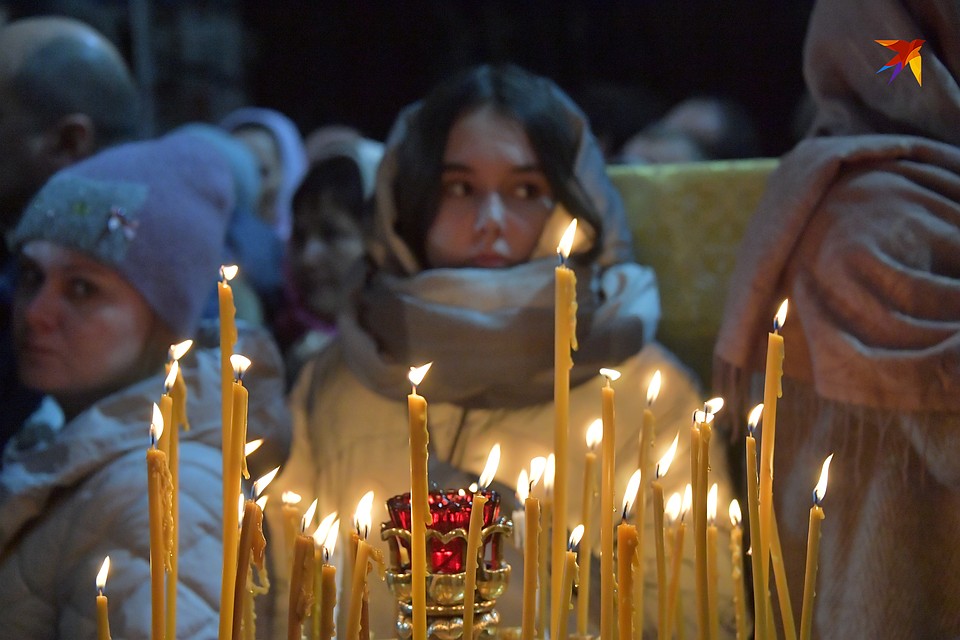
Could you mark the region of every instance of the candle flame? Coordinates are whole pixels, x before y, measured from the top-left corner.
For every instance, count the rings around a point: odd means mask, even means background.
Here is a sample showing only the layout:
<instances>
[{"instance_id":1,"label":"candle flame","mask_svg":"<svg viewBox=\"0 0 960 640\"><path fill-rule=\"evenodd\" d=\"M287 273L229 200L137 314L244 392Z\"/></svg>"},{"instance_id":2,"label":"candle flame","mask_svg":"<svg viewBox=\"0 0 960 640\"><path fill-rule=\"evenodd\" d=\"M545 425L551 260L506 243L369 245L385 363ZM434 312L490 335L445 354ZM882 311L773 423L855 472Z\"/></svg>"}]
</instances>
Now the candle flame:
<instances>
[{"instance_id":1,"label":"candle flame","mask_svg":"<svg viewBox=\"0 0 960 640\"><path fill-rule=\"evenodd\" d=\"M357 530L365 540L371 527L372 521L372 508L374 497L374 493L372 490L365 493L358 503L354 518L354 523Z\"/></svg>"},{"instance_id":2,"label":"candle flame","mask_svg":"<svg viewBox=\"0 0 960 640\"><path fill-rule=\"evenodd\" d=\"M709 524L714 524L716 519L718 502L718 484L714 483L709 490L707 498L707 516Z\"/></svg>"},{"instance_id":3,"label":"candle flame","mask_svg":"<svg viewBox=\"0 0 960 640\"><path fill-rule=\"evenodd\" d=\"M320 522L317 528L312 535L314 541L317 546L322 547L326 539L335 520L337 520L337 512L335 511L326 515Z\"/></svg>"},{"instance_id":4,"label":"candle flame","mask_svg":"<svg viewBox=\"0 0 960 640\"><path fill-rule=\"evenodd\" d=\"M234 354L230 356L230 361L234 371L236 380L241 380L246 371L249 367L251 363L251 359L239 354Z\"/></svg>"},{"instance_id":5,"label":"candle flame","mask_svg":"<svg viewBox=\"0 0 960 640\"><path fill-rule=\"evenodd\" d=\"M659 478L664 476L668 470L672 462L677 450L679 437L679 432L673 440L672 444L662 458L658 461L656 469L656 477Z\"/></svg>"},{"instance_id":6,"label":"candle flame","mask_svg":"<svg viewBox=\"0 0 960 640\"><path fill-rule=\"evenodd\" d=\"M176 379L179 373L179 362L175 359L171 364L167 375L164 382L164 393L169 394L173 387L176 381Z\"/></svg>"},{"instance_id":7,"label":"candle flame","mask_svg":"<svg viewBox=\"0 0 960 640\"><path fill-rule=\"evenodd\" d=\"M733 499L730 503L728 512L731 523L733 527L739 526L742 521L742 514L738 499Z\"/></svg>"},{"instance_id":8,"label":"candle flame","mask_svg":"<svg viewBox=\"0 0 960 640\"><path fill-rule=\"evenodd\" d=\"M479 479L479 489L485 489L489 487L493 480L498 469L501 452L500 444L496 442L491 449L487 461Z\"/></svg>"},{"instance_id":9,"label":"candle flame","mask_svg":"<svg viewBox=\"0 0 960 640\"><path fill-rule=\"evenodd\" d=\"M818 505L823 500L827 486L829 467L834 454L830 454L825 460L822 466L819 480L814 488L813 497L814 503Z\"/></svg>"},{"instance_id":10,"label":"candle flame","mask_svg":"<svg viewBox=\"0 0 960 640\"><path fill-rule=\"evenodd\" d=\"M664 515L672 525L674 523L679 519L682 508L682 498L679 492L674 492L668 500L664 510Z\"/></svg>"},{"instance_id":11,"label":"candle flame","mask_svg":"<svg viewBox=\"0 0 960 640\"><path fill-rule=\"evenodd\" d=\"M110 556L106 556L96 577L96 587L101 593L105 587L106 582L110 566Z\"/></svg>"},{"instance_id":12,"label":"candle flame","mask_svg":"<svg viewBox=\"0 0 960 640\"><path fill-rule=\"evenodd\" d=\"M478 482L472 482L468 487L469 493L476 493L479 488ZM462 488L458 490L458 494L465 497L466 493Z\"/></svg>"},{"instance_id":13,"label":"candle flame","mask_svg":"<svg viewBox=\"0 0 960 640\"><path fill-rule=\"evenodd\" d=\"M748 433L752 436L761 419L764 406L763 403L759 403L750 411L748 418Z\"/></svg>"},{"instance_id":14,"label":"candle flame","mask_svg":"<svg viewBox=\"0 0 960 640\"><path fill-rule=\"evenodd\" d=\"M526 469L522 469L518 477L516 495L520 503L523 504L529 496L529 481Z\"/></svg>"},{"instance_id":15,"label":"candle flame","mask_svg":"<svg viewBox=\"0 0 960 640\"><path fill-rule=\"evenodd\" d=\"M318 502L318 499L314 499L304 514L301 521L301 531L305 531L308 525L313 521L317 506Z\"/></svg>"},{"instance_id":16,"label":"candle flame","mask_svg":"<svg viewBox=\"0 0 960 640\"><path fill-rule=\"evenodd\" d=\"M285 505L294 505L299 503L303 499L300 495L294 492L290 491L284 491L281 496L282 503Z\"/></svg>"},{"instance_id":17,"label":"candle flame","mask_svg":"<svg viewBox=\"0 0 960 640\"><path fill-rule=\"evenodd\" d=\"M228 282L234 278L235 278L240 268L236 265L222 265L220 268L220 272L221 278L224 282Z\"/></svg>"},{"instance_id":18,"label":"candle flame","mask_svg":"<svg viewBox=\"0 0 960 640\"><path fill-rule=\"evenodd\" d=\"M254 496L259 497L265 489L276 476L281 466L278 466L262 476L253 483L254 491Z\"/></svg>"},{"instance_id":19,"label":"candle flame","mask_svg":"<svg viewBox=\"0 0 960 640\"><path fill-rule=\"evenodd\" d=\"M333 555L339 535L340 524L340 520L338 517L331 526L321 546L324 548L328 558Z\"/></svg>"},{"instance_id":20,"label":"candle flame","mask_svg":"<svg viewBox=\"0 0 960 640\"><path fill-rule=\"evenodd\" d=\"M542 478L546 468L547 461L546 457L539 456L532 459L530 465L531 470L530 473L530 484L536 486Z\"/></svg>"},{"instance_id":21,"label":"candle flame","mask_svg":"<svg viewBox=\"0 0 960 640\"><path fill-rule=\"evenodd\" d=\"M632 475L629 480L627 486L624 496L622 506L622 517L625 520L629 514L638 494L641 481L641 470L637 469Z\"/></svg>"},{"instance_id":22,"label":"candle flame","mask_svg":"<svg viewBox=\"0 0 960 640\"><path fill-rule=\"evenodd\" d=\"M260 507L261 511L265 510L269 497L269 495L262 495L254 502Z\"/></svg>"},{"instance_id":23,"label":"candle flame","mask_svg":"<svg viewBox=\"0 0 960 640\"><path fill-rule=\"evenodd\" d=\"M710 423L714 418L715 414L721 410L724 404L724 400L720 396L706 401L702 411L699 410L694 412L694 421L701 424Z\"/></svg>"},{"instance_id":24,"label":"candle flame","mask_svg":"<svg viewBox=\"0 0 960 640\"><path fill-rule=\"evenodd\" d=\"M680 517L684 518L686 515L691 510L692 506L692 487L690 483L687 483L684 490Z\"/></svg>"},{"instance_id":25,"label":"candle flame","mask_svg":"<svg viewBox=\"0 0 960 640\"><path fill-rule=\"evenodd\" d=\"M554 485L556 464L555 455L552 453L547 456L543 477L544 487L548 493L552 491Z\"/></svg>"},{"instance_id":26,"label":"candle flame","mask_svg":"<svg viewBox=\"0 0 960 640\"><path fill-rule=\"evenodd\" d=\"M577 226L577 220L575 217L565 230L557 247L557 253L565 260L569 257L575 237Z\"/></svg>"},{"instance_id":27,"label":"candle flame","mask_svg":"<svg viewBox=\"0 0 960 640\"><path fill-rule=\"evenodd\" d=\"M784 299L779 308L775 316L774 321L774 330L775 332L782 328L784 324L787 315L788 307L788 299Z\"/></svg>"},{"instance_id":28,"label":"candle flame","mask_svg":"<svg viewBox=\"0 0 960 640\"><path fill-rule=\"evenodd\" d=\"M659 369L655 371L655 372L648 386L646 398L647 404L649 407L657 400L661 386L661 379L662 377Z\"/></svg>"},{"instance_id":29,"label":"candle flame","mask_svg":"<svg viewBox=\"0 0 960 640\"><path fill-rule=\"evenodd\" d=\"M246 443L244 449L244 457L248 456L260 448L264 442L264 438L259 438Z\"/></svg>"},{"instance_id":30,"label":"candle flame","mask_svg":"<svg viewBox=\"0 0 960 640\"><path fill-rule=\"evenodd\" d=\"M602 419L596 418L589 426L586 432L586 443L589 450L593 450L598 445L602 442L602 436L603 430Z\"/></svg>"},{"instance_id":31,"label":"candle flame","mask_svg":"<svg viewBox=\"0 0 960 640\"><path fill-rule=\"evenodd\" d=\"M162 413L156 403L153 403L153 413L150 428L150 434L154 444L159 442L164 430L164 422Z\"/></svg>"},{"instance_id":32,"label":"candle flame","mask_svg":"<svg viewBox=\"0 0 960 640\"><path fill-rule=\"evenodd\" d=\"M617 381L621 377L621 373L614 369L605 368L601 368L599 371L600 375L606 378L608 386L610 382Z\"/></svg>"},{"instance_id":33,"label":"candle flame","mask_svg":"<svg viewBox=\"0 0 960 640\"><path fill-rule=\"evenodd\" d=\"M409 369L408 378L414 387L420 385L433 363L434 362L430 362L419 367L415 367L411 366Z\"/></svg>"},{"instance_id":34,"label":"candle flame","mask_svg":"<svg viewBox=\"0 0 960 640\"><path fill-rule=\"evenodd\" d=\"M193 344L193 340L186 340L170 346L168 351L168 355L171 360L176 361L183 357L191 348Z\"/></svg>"},{"instance_id":35,"label":"candle flame","mask_svg":"<svg viewBox=\"0 0 960 640\"><path fill-rule=\"evenodd\" d=\"M574 528L569 537L568 542L568 549L572 551L577 548L581 541L584 533L585 528L583 524L579 524Z\"/></svg>"}]
</instances>

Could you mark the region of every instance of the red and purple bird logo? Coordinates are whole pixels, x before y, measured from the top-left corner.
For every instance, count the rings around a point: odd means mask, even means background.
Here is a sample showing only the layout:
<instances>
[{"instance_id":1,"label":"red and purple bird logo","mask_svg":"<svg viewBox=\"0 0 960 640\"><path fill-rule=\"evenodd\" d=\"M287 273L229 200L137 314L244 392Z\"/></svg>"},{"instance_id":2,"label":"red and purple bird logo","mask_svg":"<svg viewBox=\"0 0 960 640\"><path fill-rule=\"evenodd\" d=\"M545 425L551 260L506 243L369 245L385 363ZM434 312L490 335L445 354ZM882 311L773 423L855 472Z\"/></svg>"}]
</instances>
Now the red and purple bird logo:
<instances>
[{"instance_id":1,"label":"red and purple bird logo","mask_svg":"<svg viewBox=\"0 0 960 640\"><path fill-rule=\"evenodd\" d=\"M896 52L894 57L877 71L878 74L893 67L893 72L888 84L908 65L913 73L919 85L922 86L920 50L925 41L917 39L912 41L900 40L874 40L879 44L884 46Z\"/></svg>"}]
</instances>

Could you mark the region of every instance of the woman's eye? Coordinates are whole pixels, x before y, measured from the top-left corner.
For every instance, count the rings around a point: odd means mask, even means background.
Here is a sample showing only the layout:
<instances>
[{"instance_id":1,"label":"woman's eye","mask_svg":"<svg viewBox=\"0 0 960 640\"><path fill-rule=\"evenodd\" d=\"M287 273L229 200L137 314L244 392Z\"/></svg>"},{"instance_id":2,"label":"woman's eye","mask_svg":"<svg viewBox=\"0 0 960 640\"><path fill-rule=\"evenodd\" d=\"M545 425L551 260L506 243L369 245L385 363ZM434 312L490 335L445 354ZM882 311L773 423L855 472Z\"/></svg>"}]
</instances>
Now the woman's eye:
<instances>
[{"instance_id":1,"label":"woman's eye","mask_svg":"<svg viewBox=\"0 0 960 640\"><path fill-rule=\"evenodd\" d=\"M93 295L97 290L94 284L87 280L79 278L74 278L68 284L68 289L70 297L76 299L86 299Z\"/></svg>"},{"instance_id":2,"label":"woman's eye","mask_svg":"<svg viewBox=\"0 0 960 640\"><path fill-rule=\"evenodd\" d=\"M468 195L472 192L469 184L463 181L452 181L444 184L443 191L444 196L461 198Z\"/></svg>"},{"instance_id":3,"label":"woman's eye","mask_svg":"<svg viewBox=\"0 0 960 640\"><path fill-rule=\"evenodd\" d=\"M543 189L538 185L531 183L523 183L514 187L513 192L514 197L525 200L531 200L539 198L543 193Z\"/></svg>"}]
</instances>

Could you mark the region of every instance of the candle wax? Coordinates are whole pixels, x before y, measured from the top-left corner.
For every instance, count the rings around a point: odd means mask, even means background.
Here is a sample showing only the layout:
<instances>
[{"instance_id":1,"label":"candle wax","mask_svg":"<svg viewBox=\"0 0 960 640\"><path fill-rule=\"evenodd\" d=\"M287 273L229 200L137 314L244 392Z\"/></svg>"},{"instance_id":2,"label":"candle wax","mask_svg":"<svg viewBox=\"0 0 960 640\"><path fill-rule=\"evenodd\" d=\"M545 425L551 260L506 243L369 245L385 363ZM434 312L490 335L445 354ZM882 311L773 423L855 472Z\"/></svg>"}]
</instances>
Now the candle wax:
<instances>
[{"instance_id":1,"label":"candle wax","mask_svg":"<svg viewBox=\"0 0 960 640\"><path fill-rule=\"evenodd\" d=\"M810 509L809 518L805 574L800 633L801 640L809 640L812 634L816 585L818 569L818 560L821 529L821 524L824 518L824 512L819 505L814 504Z\"/></svg>"},{"instance_id":2,"label":"candle wax","mask_svg":"<svg viewBox=\"0 0 960 640\"><path fill-rule=\"evenodd\" d=\"M618 599L619 629L620 637L626 639L634 636L633 624L633 593L635 582L635 572L639 564L638 549L639 543L637 527L631 524L621 523L617 529L617 540L618 568L617 572L618 584Z\"/></svg>"},{"instance_id":3,"label":"candle wax","mask_svg":"<svg viewBox=\"0 0 960 640\"><path fill-rule=\"evenodd\" d=\"M537 583L539 571L540 504L534 496L528 496L525 501L525 522L522 612L521 640L531 640L535 637L536 603Z\"/></svg>"},{"instance_id":4,"label":"candle wax","mask_svg":"<svg viewBox=\"0 0 960 640\"><path fill-rule=\"evenodd\" d=\"M602 421L603 425L601 469L601 507L599 524L601 540L601 555L600 559L601 569L601 640L614 640L615 631L614 622L614 560L613 556L614 540L614 485L616 433L615 428L614 391L608 382L602 389Z\"/></svg>"},{"instance_id":5,"label":"candle wax","mask_svg":"<svg viewBox=\"0 0 960 640\"><path fill-rule=\"evenodd\" d=\"M482 559L483 549L482 532L484 520L483 515L483 508L487 501L486 497L478 492L473 495L470 520L468 527L468 539L465 554L465 582L463 620L463 640L471 640L473 635L474 606L476 586L476 576L478 569L478 557Z\"/></svg>"}]
</instances>

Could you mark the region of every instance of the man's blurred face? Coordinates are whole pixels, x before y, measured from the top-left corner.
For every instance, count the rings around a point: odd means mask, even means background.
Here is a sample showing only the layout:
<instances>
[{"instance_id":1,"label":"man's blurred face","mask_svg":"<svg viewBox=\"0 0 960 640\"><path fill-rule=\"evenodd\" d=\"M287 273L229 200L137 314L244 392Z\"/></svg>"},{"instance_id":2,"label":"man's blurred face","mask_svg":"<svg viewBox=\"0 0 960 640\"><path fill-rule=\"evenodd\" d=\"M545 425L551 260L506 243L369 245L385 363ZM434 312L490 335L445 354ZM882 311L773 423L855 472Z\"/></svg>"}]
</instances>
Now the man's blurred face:
<instances>
[{"instance_id":1,"label":"man's blurred face","mask_svg":"<svg viewBox=\"0 0 960 640\"><path fill-rule=\"evenodd\" d=\"M14 95L7 78L0 77L0 230L5 232L15 225L30 198L43 184L54 168L46 168L42 153L44 146L44 131L35 117L20 105Z\"/></svg>"}]
</instances>

